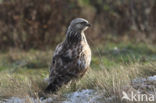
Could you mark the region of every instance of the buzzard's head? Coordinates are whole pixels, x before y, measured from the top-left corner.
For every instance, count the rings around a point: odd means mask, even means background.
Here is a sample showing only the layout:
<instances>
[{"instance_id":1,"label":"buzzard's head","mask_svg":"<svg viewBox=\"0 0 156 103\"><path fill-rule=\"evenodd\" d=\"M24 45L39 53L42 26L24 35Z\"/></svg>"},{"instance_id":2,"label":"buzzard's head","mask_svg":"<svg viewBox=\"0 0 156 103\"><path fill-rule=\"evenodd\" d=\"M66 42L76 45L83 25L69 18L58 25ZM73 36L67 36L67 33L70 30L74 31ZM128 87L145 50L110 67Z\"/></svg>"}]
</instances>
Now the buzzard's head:
<instances>
[{"instance_id":1,"label":"buzzard's head","mask_svg":"<svg viewBox=\"0 0 156 103\"><path fill-rule=\"evenodd\" d=\"M84 31L89 27L92 25L88 23L88 21L82 18L77 18L73 20L72 20L69 27L72 31L80 32Z\"/></svg>"}]
</instances>

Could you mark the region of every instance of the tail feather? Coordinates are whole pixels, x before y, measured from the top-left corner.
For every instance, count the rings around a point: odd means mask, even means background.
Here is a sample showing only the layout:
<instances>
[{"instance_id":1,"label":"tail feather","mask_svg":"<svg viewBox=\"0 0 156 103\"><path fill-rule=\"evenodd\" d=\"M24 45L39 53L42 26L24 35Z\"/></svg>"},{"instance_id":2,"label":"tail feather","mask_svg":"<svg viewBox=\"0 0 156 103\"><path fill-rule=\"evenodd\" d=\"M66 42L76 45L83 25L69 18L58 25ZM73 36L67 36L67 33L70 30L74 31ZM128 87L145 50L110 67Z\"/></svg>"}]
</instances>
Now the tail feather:
<instances>
[{"instance_id":1,"label":"tail feather","mask_svg":"<svg viewBox=\"0 0 156 103\"><path fill-rule=\"evenodd\" d=\"M58 86L54 85L55 84L50 83L45 90L46 93L48 93L52 92L53 93L57 91L58 90Z\"/></svg>"},{"instance_id":2,"label":"tail feather","mask_svg":"<svg viewBox=\"0 0 156 103\"><path fill-rule=\"evenodd\" d=\"M62 82L61 78L58 78L56 79L52 82L49 84L45 90L46 93L51 93L49 92L55 93L63 84L63 80Z\"/></svg>"},{"instance_id":3,"label":"tail feather","mask_svg":"<svg viewBox=\"0 0 156 103\"><path fill-rule=\"evenodd\" d=\"M69 82L73 76L74 75L70 76L69 75L65 77L62 76L55 78L55 80L49 84L45 90L46 93L51 93L49 92L53 93L57 92L59 88L63 86L65 84L69 83Z\"/></svg>"}]
</instances>

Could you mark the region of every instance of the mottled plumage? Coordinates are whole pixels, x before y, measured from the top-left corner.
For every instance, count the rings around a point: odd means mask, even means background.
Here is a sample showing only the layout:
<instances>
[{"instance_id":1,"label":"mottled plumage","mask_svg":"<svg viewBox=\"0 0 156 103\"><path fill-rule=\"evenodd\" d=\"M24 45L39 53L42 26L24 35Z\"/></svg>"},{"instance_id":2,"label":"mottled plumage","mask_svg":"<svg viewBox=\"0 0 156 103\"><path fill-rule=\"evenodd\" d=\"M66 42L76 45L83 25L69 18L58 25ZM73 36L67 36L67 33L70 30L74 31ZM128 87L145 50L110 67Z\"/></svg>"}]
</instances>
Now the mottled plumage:
<instances>
[{"instance_id":1,"label":"mottled plumage","mask_svg":"<svg viewBox=\"0 0 156 103\"><path fill-rule=\"evenodd\" d=\"M51 67L50 66L49 84L47 88L46 87L46 92L54 92L58 90L63 84L66 84L72 80L75 79L82 77L85 73L88 68L89 68L91 59L91 51L86 39L84 32L90 25L87 20L81 18L77 18L73 20L72 21L69 26L66 33L66 38L62 43L58 44L55 50L52 60Z\"/></svg>"}]
</instances>

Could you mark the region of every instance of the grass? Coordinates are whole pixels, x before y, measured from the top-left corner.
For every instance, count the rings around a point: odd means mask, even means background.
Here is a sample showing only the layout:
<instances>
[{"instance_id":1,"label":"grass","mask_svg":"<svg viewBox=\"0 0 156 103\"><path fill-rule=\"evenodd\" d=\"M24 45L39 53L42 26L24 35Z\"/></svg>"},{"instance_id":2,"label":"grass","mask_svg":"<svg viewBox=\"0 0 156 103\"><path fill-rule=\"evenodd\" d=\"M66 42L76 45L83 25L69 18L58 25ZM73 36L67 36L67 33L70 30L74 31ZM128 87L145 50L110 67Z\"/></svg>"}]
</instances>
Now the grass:
<instances>
[{"instance_id":1,"label":"grass","mask_svg":"<svg viewBox=\"0 0 156 103\"><path fill-rule=\"evenodd\" d=\"M131 86L131 80L138 77L145 77L150 76L156 74L156 48L153 46L140 43L141 44L123 43L116 44L111 43L107 43L104 47L100 46L96 48L94 47L92 48L93 52L93 57L92 59L91 68L82 79L78 80L75 85L71 83L71 84L62 87L57 94L60 98L63 94L78 90L84 89L88 89L105 90L104 97L110 97L114 95L121 96L121 91L125 89L125 86ZM14 96L21 97L33 97L37 98L41 96L53 96L53 94L49 95L43 93L43 91L47 84L44 82L44 78L48 77L48 69L51 61L52 51L50 50L41 51L35 50L24 51L13 49L7 52L1 52L0 55L0 99ZM120 99L119 100L121 103Z\"/></svg>"}]
</instances>

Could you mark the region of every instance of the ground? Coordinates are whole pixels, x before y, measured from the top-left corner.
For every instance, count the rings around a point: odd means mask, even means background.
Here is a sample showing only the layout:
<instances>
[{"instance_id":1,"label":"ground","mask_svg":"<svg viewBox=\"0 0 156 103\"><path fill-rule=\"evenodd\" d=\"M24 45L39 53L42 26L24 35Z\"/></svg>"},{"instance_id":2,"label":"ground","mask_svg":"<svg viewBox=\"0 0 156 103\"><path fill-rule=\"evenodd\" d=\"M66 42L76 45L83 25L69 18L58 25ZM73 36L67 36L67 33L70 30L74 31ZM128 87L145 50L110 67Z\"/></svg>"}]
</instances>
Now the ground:
<instances>
[{"instance_id":1,"label":"ground","mask_svg":"<svg viewBox=\"0 0 156 103\"><path fill-rule=\"evenodd\" d=\"M156 74L156 49L154 45L145 43L138 43L126 42L116 43L106 42L105 44L96 46L91 46L93 55L91 66L90 70L86 74L83 78L77 81L76 85L72 83L68 85L63 87L55 94L44 94L43 90L48 84L43 80L48 77L49 73L49 68L51 60L52 54L52 49L42 50L30 50L26 51L15 49L11 49L8 51L1 51L0 54L0 101L7 98L14 97L18 97L23 98L28 97L26 101L31 102L29 98L52 97L54 101L65 101L64 95L74 93L79 90L79 91L84 90L90 90L103 91L102 95L103 99L115 96L115 101L121 101L122 90L123 91L129 90L130 87L133 87L132 80L140 77L145 78L149 76L152 76ZM70 103L69 101L65 103ZM134 85L134 89L136 89Z\"/></svg>"}]
</instances>

